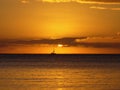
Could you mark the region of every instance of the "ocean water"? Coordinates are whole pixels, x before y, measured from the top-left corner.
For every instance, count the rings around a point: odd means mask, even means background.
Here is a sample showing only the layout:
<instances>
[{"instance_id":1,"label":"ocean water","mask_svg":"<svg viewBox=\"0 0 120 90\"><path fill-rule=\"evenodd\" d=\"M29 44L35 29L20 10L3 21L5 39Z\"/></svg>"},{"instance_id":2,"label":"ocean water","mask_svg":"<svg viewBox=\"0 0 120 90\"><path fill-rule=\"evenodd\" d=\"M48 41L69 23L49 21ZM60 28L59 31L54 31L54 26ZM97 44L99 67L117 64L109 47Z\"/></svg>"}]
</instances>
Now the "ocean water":
<instances>
[{"instance_id":1,"label":"ocean water","mask_svg":"<svg viewBox=\"0 0 120 90\"><path fill-rule=\"evenodd\" d=\"M118 55L70 55L31 55L33 54L27 55L5 55L1 54L0 57L0 90L120 90L120 56Z\"/></svg>"}]
</instances>

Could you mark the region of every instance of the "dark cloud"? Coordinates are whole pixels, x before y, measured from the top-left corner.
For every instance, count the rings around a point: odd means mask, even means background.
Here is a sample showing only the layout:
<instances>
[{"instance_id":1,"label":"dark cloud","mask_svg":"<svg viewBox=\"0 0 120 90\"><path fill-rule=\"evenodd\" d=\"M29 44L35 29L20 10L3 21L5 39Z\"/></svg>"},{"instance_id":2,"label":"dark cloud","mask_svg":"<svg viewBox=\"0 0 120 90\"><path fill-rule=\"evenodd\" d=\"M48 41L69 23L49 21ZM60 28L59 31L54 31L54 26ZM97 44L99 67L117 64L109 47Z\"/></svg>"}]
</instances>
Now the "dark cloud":
<instances>
[{"instance_id":1,"label":"dark cloud","mask_svg":"<svg viewBox=\"0 0 120 90\"><path fill-rule=\"evenodd\" d=\"M107 43L102 42L104 43L100 42L102 43L98 42L99 43L95 42L97 43L78 43L78 45L83 45L81 46L89 47L102 48L120 48L120 43L111 43L105 42Z\"/></svg>"},{"instance_id":2,"label":"dark cloud","mask_svg":"<svg viewBox=\"0 0 120 90\"><path fill-rule=\"evenodd\" d=\"M80 46L88 47L103 48L120 48L120 42L87 42L85 41L89 38L87 37L72 37L74 38L70 37L66 37L68 38L53 39L47 39L33 40L24 40L10 41L12 42L8 41L10 42L6 41L1 41L0 44L0 48L5 47L13 46L18 45L33 45L37 44L38 45L42 45L46 44L51 45L62 44L68 47L73 46L79 47ZM79 42L76 41L79 40Z\"/></svg>"},{"instance_id":3,"label":"dark cloud","mask_svg":"<svg viewBox=\"0 0 120 90\"><path fill-rule=\"evenodd\" d=\"M59 44L59 43L63 44L72 45L76 44L75 40L77 39L84 40L82 39L87 39L87 37L77 37L71 38L73 37L67 37L67 38L53 39L44 39L36 40L22 41L17 41L12 43L21 44Z\"/></svg>"},{"instance_id":4,"label":"dark cloud","mask_svg":"<svg viewBox=\"0 0 120 90\"><path fill-rule=\"evenodd\" d=\"M76 43L75 40L77 39L84 40L82 39L87 39L87 37L65 37L67 38L53 39L46 39L32 40L8 40L0 41L0 47L5 47L11 45L27 45L40 44L60 44L58 43L65 44L70 45L70 46L75 44Z\"/></svg>"}]
</instances>

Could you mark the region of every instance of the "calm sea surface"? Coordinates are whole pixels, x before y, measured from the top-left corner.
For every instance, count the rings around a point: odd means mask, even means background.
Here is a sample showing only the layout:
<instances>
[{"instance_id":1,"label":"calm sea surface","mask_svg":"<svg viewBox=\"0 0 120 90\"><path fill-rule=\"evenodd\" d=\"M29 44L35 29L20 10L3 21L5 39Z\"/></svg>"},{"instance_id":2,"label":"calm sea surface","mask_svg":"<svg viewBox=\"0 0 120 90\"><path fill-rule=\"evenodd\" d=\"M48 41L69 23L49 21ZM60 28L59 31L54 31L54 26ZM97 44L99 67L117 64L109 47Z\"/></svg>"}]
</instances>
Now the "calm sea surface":
<instances>
[{"instance_id":1,"label":"calm sea surface","mask_svg":"<svg viewBox=\"0 0 120 90\"><path fill-rule=\"evenodd\" d=\"M0 90L120 90L120 55L0 55Z\"/></svg>"}]
</instances>

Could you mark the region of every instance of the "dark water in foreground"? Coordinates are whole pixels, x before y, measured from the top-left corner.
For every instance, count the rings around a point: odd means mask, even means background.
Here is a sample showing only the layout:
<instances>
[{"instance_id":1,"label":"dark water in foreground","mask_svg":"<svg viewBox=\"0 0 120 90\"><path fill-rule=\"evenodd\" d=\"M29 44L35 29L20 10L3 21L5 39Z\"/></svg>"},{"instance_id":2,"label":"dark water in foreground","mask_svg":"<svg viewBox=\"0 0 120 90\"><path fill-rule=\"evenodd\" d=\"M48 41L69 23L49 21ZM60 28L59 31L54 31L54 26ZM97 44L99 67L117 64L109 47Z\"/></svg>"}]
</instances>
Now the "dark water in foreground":
<instances>
[{"instance_id":1,"label":"dark water in foreground","mask_svg":"<svg viewBox=\"0 0 120 90\"><path fill-rule=\"evenodd\" d=\"M120 90L120 56L118 55L0 55L0 90Z\"/></svg>"}]
</instances>

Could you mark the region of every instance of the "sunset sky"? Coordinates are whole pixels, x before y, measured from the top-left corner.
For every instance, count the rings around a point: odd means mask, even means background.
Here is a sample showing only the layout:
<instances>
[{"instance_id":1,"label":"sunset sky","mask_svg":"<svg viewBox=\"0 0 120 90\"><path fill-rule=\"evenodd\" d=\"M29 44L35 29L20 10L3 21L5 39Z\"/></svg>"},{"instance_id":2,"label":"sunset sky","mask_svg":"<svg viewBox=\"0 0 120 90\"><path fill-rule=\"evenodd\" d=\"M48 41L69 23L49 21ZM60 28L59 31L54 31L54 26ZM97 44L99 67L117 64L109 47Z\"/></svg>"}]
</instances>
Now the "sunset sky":
<instances>
[{"instance_id":1,"label":"sunset sky","mask_svg":"<svg viewBox=\"0 0 120 90\"><path fill-rule=\"evenodd\" d=\"M104 53L120 54L120 0L0 0L0 53L50 53L54 48L56 51L56 53L75 53L79 54L83 53L101 53L99 54Z\"/></svg>"}]
</instances>

